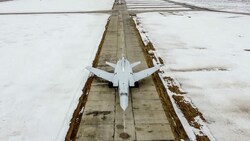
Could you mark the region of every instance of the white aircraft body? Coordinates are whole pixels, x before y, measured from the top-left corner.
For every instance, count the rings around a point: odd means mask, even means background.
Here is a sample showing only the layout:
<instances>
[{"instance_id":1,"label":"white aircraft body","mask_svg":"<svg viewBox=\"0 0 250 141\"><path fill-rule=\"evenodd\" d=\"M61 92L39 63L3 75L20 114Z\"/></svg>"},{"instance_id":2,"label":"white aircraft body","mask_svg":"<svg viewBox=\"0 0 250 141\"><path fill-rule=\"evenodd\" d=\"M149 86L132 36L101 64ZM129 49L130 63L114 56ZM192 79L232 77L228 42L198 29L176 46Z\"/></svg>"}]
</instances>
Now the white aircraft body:
<instances>
[{"instance_id":1,"label":"white aircraft body","mask_svg":"<svg viewBox=\"0 0 250 141\"><path fill-rule=\"evenodd\" d=\"M128 100L129 92L129 88L132 87L138 86L138 81L144 78L149 76L160 68L160 65L158 65L154 67L143 70L139 72L133 73L133 72L132 68L140 64L142 62L137 62L130 64L130 62L126 59L124 57L118 61L117 64L109 63L111 62L106 62L106 64L114 68L115 68L114 73L111 73L95 68L89 66L85 68L94 74L98 77L102 78L110 82L110 85L113 87L118 87L118 92L120 99L120 104L121 108L125 111L128 106Z\"/></svg>"}]
</instances>

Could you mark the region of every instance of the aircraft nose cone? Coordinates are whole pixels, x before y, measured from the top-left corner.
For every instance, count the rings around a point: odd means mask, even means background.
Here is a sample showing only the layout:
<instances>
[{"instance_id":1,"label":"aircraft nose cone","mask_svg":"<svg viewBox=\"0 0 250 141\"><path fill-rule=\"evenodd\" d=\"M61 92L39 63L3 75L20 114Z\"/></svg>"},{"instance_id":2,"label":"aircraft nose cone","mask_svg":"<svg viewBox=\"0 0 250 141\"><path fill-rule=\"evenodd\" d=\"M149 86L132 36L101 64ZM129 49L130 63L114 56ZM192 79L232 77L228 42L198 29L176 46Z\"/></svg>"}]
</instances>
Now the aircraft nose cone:
<instances>
[{"instance_id":1,"label":"aircraft nose cone","mask_svg":"<svg viewBox=\"0 0 250 141\"><path fill-rule=\"evenodd\" d=\"M124 112L128 106L128 96L126 95L120 95L120 105L123 110Z\"/></svg>"}]
</instances>

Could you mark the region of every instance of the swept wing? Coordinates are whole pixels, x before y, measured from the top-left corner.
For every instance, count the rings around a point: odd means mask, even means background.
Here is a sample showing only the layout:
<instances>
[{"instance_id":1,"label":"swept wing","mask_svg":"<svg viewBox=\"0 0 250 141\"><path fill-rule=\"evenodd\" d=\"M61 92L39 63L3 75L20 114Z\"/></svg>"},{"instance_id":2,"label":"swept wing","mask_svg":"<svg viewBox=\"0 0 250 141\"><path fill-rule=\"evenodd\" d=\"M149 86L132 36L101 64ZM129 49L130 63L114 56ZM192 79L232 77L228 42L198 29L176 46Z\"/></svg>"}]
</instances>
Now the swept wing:
<instances>
[{"instance_id":1,"label":"swept wing","mask_svg":"<svg viewBox=\"0 0 250 141\"><path fill-rule=\"evenodd\" d=\"M150 68L149 68L145 70L139 71L141 72L134 73L134 74L133 77L134 75L134 80L137 81L138 81L144 78L149 76L159 69L160 67L160 65L157 65L157 66Z\"/></svg>"},{"instance_id":2,"label":"swept wing","mask_svg":"<svg viewBox=\"0 0 250 141\"><path fill-rule=\"evenodd\" d=\"M86 67L86 69L93 73L97 76L106 80L112 82L114 74L112 73L107 72L96 68L90 67Z\"/></svg>"}]
</instances>

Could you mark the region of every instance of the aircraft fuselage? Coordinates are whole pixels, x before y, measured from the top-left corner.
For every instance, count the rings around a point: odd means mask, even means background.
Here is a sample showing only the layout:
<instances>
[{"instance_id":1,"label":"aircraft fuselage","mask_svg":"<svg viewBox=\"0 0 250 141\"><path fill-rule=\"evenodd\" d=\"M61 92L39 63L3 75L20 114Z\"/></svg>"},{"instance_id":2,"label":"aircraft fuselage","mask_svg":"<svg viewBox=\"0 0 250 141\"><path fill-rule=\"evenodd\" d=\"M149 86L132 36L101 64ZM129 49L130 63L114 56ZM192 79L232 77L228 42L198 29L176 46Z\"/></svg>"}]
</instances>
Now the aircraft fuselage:
<instances>
[{"instance_id":1,"label":"aircraft fuselage","mask_svg":"<svg viewBox=\"0 0 250 141\"><path fill-rule=\"evenodd\" d=\"M118 89L118 93L120 98L120 104L123 110L125 110L126 109L128 105L129 89L130 86L134 86L135 81L134 81L133 77L132 73L133 74L131 66L128 60L125 60L124 58L120 60L117 63L114 73L114 78L115 78L113 82L113 86L116 87L117 85Z\"/></svg>"}]
</instances>

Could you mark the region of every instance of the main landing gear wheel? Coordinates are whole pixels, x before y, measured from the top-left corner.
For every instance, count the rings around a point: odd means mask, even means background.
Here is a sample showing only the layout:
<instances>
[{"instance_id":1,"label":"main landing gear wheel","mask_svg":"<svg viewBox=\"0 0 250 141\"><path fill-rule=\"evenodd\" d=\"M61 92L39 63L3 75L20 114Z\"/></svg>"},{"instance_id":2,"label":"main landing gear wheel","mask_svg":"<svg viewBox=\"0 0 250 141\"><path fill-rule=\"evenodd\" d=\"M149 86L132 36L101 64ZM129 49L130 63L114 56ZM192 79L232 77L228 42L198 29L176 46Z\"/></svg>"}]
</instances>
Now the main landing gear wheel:
<instances>
[{"instance_id":1,"label":"main landing gear wheel","mask_svg":"<svg viewBox=\"0 0 250 141\"><path fill-rule=\"evenodd\" d=\"M113 88L113 83L111 82L108 83L109 88Z\"/></svg>"},{"instance_id":2,"label":"main landing gear wheel","mask_svg":"<svg viewBox=\"0 0 250 141\"><path fill-rule=\"evenodd\" d=\"M139 88L139 82L135 82L135 86L133 87L138 88Z\"/></svg>"}]
</instances>

